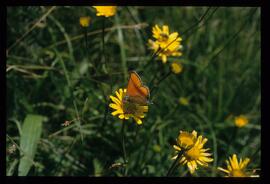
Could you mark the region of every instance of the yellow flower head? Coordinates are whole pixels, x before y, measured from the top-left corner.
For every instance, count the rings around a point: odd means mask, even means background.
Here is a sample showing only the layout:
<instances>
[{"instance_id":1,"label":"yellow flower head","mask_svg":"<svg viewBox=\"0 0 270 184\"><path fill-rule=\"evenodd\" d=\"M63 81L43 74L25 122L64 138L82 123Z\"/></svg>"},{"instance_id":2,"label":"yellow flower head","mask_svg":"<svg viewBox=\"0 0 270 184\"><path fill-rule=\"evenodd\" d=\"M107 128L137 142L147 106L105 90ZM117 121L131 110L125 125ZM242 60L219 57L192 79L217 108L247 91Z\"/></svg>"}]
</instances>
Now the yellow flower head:
<instances>
[{"instance_id":1,"label":"yellow flower head","mask_svg":"<svg viewBox=\"0 0 270 184\"><path fill-rule=\"evenodd\" d=\"M177 32L169 33L169 28L167 25L163 25L161 30L158 25L155 25L152 29L153 36L156 40L154 41L150 39L148 40L148 44L150 48L151 49L155 52L158 52L158 56L161 58L163 63L166 63L167 61L167 57L170 56L181 56L182 54L183 53L178 50L182 48L182 45L179 43L183 40L182 39L181 37L178 37L178 33Z\"/></svg>"},{"instance_id":2,"label":"yellow flower head","mask_svg":"<svg viewBox=\"0 0 270 184\"><path fill-rule=\"evenodd\" d=\"M240 128L246 126L244 125L248 124L249 121L246 116L242 115L235 117L235 121L234 121L236 126Z\"/></svg>"},{"instance_id":3,"label":"yellow flower head","mask_svg":"<svg viewBox=\"0 0 270 184\"><path fill-rule=\"evenodd\" d=\"M207 142L207 138L203 138L202 136L197 137L197 132L194 130L191 134L186 132L180 132L179 136L177 141L179 146L174 145L174 148L178 153L181 149L181 147L185 148L185 149L180 159L179 164L183 165L187 164L189 170L192 175L198 167L198 165L204 166L207 167L208 165L207 161L208 162L212 162L214 160L210 157L212 153L209 153L205 152L209 150L209 148L205 149L203 147L206 142ZM176 159L177 155L172 158L172 159Z\"/></svg>"},{"instance_id":4,"label":"yellow flower head","mask_svg":"<svg viewBox=\"0 0 270 184\"><path fill-rule=\"evenodd\" d=\"M174 148L178 151L180 151L182 149L187 149L193 146L195 143L197 139L197 133L194 129L191 133L184 131L180 131L178 137L176 141L177 141L177 145L174 145Z\"/></svg>"},{"instance_id":5,"label":"yellow flower head","mask_svg":"<svg viewBox=\"0 0 270 184\"><path fill-rule=\"evenodd\" d=\"M185 97L180 97L179 99L179 103L184 106L188 106L189 104L189 99Z\"/></svg>"},{"instance_id":6,"label":"yellow flower head","mask_svg":"<svg viewBox=\"0 0 270 184\"><path fill-rule=\"evenodd\" d=\"M98 16L102 16L109 17L115 15L117 6L93 6L96 10L97 11L96 15Z\"/></svg>"},{"instance_id":7,"label":"yellow flower head","mask_svg":"<svg viewBox=\"0 0 270 184\"><path fill-rule=\"evenodd\" d=\"M121 89L121 88L117 91L116 92L116 97L114 96L110 96L111 99L113 103L110 103L109 105L112 109L116 110L111 113L114 116L119 115L117 116L121 119L129 119L130 117L134 119L138 125L142 124L142 120L141 119L145 117L145 113L148 112L148 106L138 104L129 102L125 102L124 104L123 100L126 95L126 89Z\"/></svg>"},{"instance_id":8,"label":"yellow flower head","mask_svg":"<svg viewBox=\"0 0 270 184\"><path fill-rule=\"evenodd\" d=\"M227 177L244 177L253 176L244 171L250 161L250 159L249 158L245 158L243 161L241 157L240 160L240 162L238 162L236 154L233 154L233 156L228 158L230 159L228 160L226 160L227 168L228 169L224 169L220 167L218 167L218 170L225 172L227 175L228 173Z\"/></svg>"},{"instance_id":9,"label":"yellow flower head","mask_svg":"<svg viewBox=\"0 0 270 184\"><path fill-rule=\"evenodd\" d=\"M171 71L176 74L180 74L181 73L183 69L183 65L181 63L173 62L171 65Z\"/></svg>"},{"instance_id":10,"label":"yellow flower head","mask_svg":"<svg viewBox=\"0 0 270 184\"><path fill-rule=\"evenodd\" d=\"M84 27L88 27L90 23L91 18L88 16L84 16L79 18L81 19L79 21L81 26Z\"/></svg>"}]
</instances>

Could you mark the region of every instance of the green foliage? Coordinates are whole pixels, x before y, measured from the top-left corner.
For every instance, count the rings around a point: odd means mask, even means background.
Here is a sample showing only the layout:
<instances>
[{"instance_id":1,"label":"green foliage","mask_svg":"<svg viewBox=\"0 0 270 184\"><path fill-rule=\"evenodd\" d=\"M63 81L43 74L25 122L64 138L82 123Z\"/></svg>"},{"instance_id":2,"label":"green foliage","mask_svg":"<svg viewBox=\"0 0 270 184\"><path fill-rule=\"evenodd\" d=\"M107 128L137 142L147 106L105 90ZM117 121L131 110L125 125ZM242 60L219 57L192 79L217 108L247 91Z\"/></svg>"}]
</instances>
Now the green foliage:
<instances>
[{"instance_id":1,"label":"green foliage","mask_svg":"<svg viewBox=\"0 0 270 184\"><path fill-rule=\"evenodd\" d=\"M18 175L21 176L26 176L34 162L34 158L36 151L37 145L41 136L42 128L42 121L44 121L44 117L39 115L34 115L30 114L28 115L27 115L24 121L22 129L22 134L20 138L20 149L22 157L21 157L19 166L18 171Z\"/></svg>"},{"instance_id":2,"label":"green foliage","mask_svg":"<svg viewBox=\"0 0 270 184\"><path fill-rule=\"evenodd\" d=\"M195 130L209 140L205 146L213 154L214 162L210 164L208 169L199 168L194 176L223 176L215 169L219 166L224 167L226 159L234 153L242 157L251 157L248 169L259 169L261 165L260 153L261 101L260 8L252 7L147 7L118 7L116 16L108 18L97 17L93 7L73 7L69 6L45 7L7 7L7 69L6 73L7 83L7 149L15 143L17 150L13 153L8 153L6 159L7 175L58 176L148 176L165 176L173 162L171 158L174 154L173 145L180 130L189 131ZM136 70L145 85L149 86L152 103L141 127L131 120L126 121L125 142L127 164L123 159L121 128L122 121L111 114L111 110L108 106L109 98L117 89L126 87L128 70ZM147 41L152 38L152 26L157 25L169 25L170 32L178 32L182 39L183 55L179 57L170 57L167 64L162 64L159 58L150 61L153 53L147 47ZM159 84L159 81L170 71L170 64L175 61L182 62L184 71L179 75L171 74ZM234 117L242 113L248 117L250 124L238 130L234 125ZM78 21L80 16L91 16L91 22L88 28L81 28ZM180 166L172 175L177 176L187 176L187 167ZM189 99L189 105L185 106L178 103L181 96ZM41 126L41 116L47 117L48 121ZM26 153L30 160L20 155ZM39 114L34 117L28 114ZM68 126L62 125L68 121ZM103 52L103 40L105 44Z\"/></svg>"}]
</instances>

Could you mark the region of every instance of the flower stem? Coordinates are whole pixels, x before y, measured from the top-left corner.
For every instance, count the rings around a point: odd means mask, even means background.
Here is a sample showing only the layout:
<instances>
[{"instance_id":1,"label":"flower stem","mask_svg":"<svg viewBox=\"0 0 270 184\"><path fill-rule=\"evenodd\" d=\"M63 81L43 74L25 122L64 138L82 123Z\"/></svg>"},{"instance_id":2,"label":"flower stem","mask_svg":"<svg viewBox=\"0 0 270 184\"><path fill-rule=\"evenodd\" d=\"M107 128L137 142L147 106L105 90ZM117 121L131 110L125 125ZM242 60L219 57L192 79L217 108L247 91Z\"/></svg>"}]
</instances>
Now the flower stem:
<instances>
[{"instance_id":1,"label":"flower stem","mask_svg":"<svg viewBox=\"0 0 270 184\"><path fill-rule=\"evenodd\" d=\"M126 157L125 142L125 123L123 119L121 132L122 136L122 143L123 157L125 167L124 168L124 175L128 174L127 173L126 164L127 164Z\"/></svg>"},{"instance_id":2,"label":"flower stem","mask_svg":"<svg viewBox=\"0 0 270 184\"><path fill-rule=\"evenodd\" d=\"M137 137L139 129L139 125L136 125L135 138L134 137L135 143L137 141Z\"/></svg>"},{"instance_id":3,"label":"flower stem","mask_svg":"<svg viewBox=\"0 0 270 184\"><path fill-rule=\"evenodd\" d=\"M104 62L105 68L108 73L109 74L107 74L110 81L109 80L110 89L110 93L112 93L112 79L109 69L108 64L106 59L105 48L105 19L106 21L105 17L103 17L102 22L102 50L101 61ZM101 128L103 128L104 127L107 121L107 115L109 111L109 102L110 100L108 99L106 94L104 90L103 93L105 101L105 106L103 122L102 121Z\"/></svg>"},{"instance_id":4,"label":"flower stem","mask_svg":"<svg viewBox=\"0 0 270 184\"><path fill-rule=\"evenodd\" d=\"M231 131L231 136L229 141L228 144L227 151L229 154L231 150L233 145L235 142L236 141L234 141L238 131L238 127L234 126L232 132Z\"/></svg>"},{"instance_id":5,"label":"flower stem","mask_svg":"<svg viewBox=\"0 0 270 184\"><path fill-rule=\"evenodd\" d=\"M153 91L157 89L155 88L159 88L158 87L162 81L164 81L169 75L170 77L171 71L170 71L162 77L156 84L154 84L150 90L153 95Z\"/></svg>"},{"instance_id":6,"label":"flower stem","mask_svg":"<svg viewBox=\"0 0 270 184\"><path fill-rule=\"evenodd\" d=\"M177 167L179 165L177 165L179 160L184 152L184 150L182 150L178 153L177 157L173 163L168 171L168 172L166 176L170 176Z\"/></svg>"},{"instance_id":7,"label":"flower stem","mask_svg":"<svg viewBox=\"0 0 270 184\"><path fill-rule=\"evenodd\" d=\"M105 47L105 18L103 18L102 21L102 54L104 61L105 59L104 49ZM105 60L104 62L106 62Z\"/></svg>"},{"instance_id":8,"label":"flower stem","mask_svg":"<svg viewBox=\"0 0 270 184\"><path fill-rule=\"evenodd\" d=\"M88 39L87 36L88 38L87 33L87 29L89 28L83 28L85 40L85 44L86 52L89 50L88 47Z\"/></svg>"}]
</instances>

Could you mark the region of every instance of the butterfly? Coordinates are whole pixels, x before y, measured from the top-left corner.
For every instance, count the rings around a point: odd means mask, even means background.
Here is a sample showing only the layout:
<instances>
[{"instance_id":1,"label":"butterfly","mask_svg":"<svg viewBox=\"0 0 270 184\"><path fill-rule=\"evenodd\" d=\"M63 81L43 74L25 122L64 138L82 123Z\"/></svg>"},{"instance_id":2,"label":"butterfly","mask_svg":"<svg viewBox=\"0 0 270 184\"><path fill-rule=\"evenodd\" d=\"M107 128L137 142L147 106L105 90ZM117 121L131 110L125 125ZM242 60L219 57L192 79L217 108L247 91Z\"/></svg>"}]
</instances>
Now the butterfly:
<instances>
[{"instance_id":1,"label":"butterfly","mask_svg":"<svg viewBox=\"0 0 270 184\"><path fill-rule=\"evenodd\" d=\"M149 104L148 98L149 100L150 96L150 92L148 87L144 85L143 84L140 77L135 71L131 71L130 74L128 82L126 95L124 98L124 103L128 103L141 105L145 105Z\"/></svg>"}]
</instances>

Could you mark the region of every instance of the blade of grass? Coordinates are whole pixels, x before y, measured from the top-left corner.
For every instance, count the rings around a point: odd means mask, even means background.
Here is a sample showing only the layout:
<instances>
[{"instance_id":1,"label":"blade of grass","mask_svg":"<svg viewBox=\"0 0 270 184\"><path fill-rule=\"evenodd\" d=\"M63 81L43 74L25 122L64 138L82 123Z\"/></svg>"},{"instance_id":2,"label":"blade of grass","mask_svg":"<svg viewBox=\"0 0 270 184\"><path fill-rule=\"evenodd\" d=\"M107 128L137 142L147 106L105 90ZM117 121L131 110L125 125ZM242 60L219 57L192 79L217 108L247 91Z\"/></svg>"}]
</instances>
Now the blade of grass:
<instances>
[{"instance_id":1,"label":"blade of grass","mask_svg":"<svg viewBox=\"0 0 270 184\"><path fill-rule=\"evenodd\" d=\"M208 126L211 132L211 134L213 142L213 150L214 154L213 155L214 159L213 166L215 169L217 166L217 162L218 158L217 151L217 141L216 134L213 128L212 123L214 123L210 121L207 117L202 114L202 112L198 112L198 114L197 114ZM216 173L215 172L213 169L212 172L211 176L214 177Z\"/></svg>"},{"instance_id":2,"label":"blade of grass","mask_svg":"<svg viewBox=\"0 0 270 184\"><path fill-rule=\"evenodd\" d=\"M69 87L70 93L72 95L73 99L73 104L76 114L77 117L73 119L77 119L76 123L77 122L78 122L77 124L80 130L81 130L81 121L79 116L79 112L78 112L76 100L72 91L72 88L70 80L67 69L66 68L65 64L62 58L58 53L57 55L57 56L59 59L61 64L64 71L64 72L66 79L67 82ZM83 136L82 132L80 132L81 140L82 142L83 140ZM59 52L55 52L57 53Z\"/></svg>"},{"instance_id":3,"label":"blade of grass","mask_svg":"<svg viewBox=\"0 0 270 184\"><path fill-rule=\"evenodd\" d=\"M118 40L119 42L120 50L121 58L122 68L124 75L124 79L125 81L128 77L127 69L128 71L126 60L126 54L125 49L124 38L122 30L120 27L120 21L118 16L116 13L115 17L115 21L117 25Z\"/></svg>"},{"instance_id":4,"label":"blade of grass","mask_svg":"<svg viewBox=\"0 0 270 184\"><path fill-rule=\"evenodd\" d=\"M20 160L20 162L18 170L18 175L21 176L26 176L28 173L33 163L29 160L29 158L33 160L36 152L38 142L41 136L42 128L42 123L46 117L38 115L28 114L25 119L23 125L22 130L22 134L20 140L20 146L23 151L23 153L21 153L22 157Z\"/></svg>"},{"instance_id":5,"label":"blade of grass","mask_svg":"<svg viewBox=\"0 0 270 184\"><path fill-rule=\"evenodd\" d=\"M7 171L7 175L6 173L7 176L12 176L14 174L15 168L17 165L19 161L18 159L15 159L11 164Z\"/></svg>"},{"instance_id":6,"label":"blade of grass","mask_svg":"<svg viewBox=\"0 0 270 184\"><path fill-rule=\"evenodd\" d=\"M76 65L75 60L73 53L73 47L71 41L71 40L65 29L62 25L57 19L50 15L47 17L54 22L57 27L58 27L60 31L63 35L66 41L68 47L70 59L73 64Z\"/></svg>"}]
</instances>

